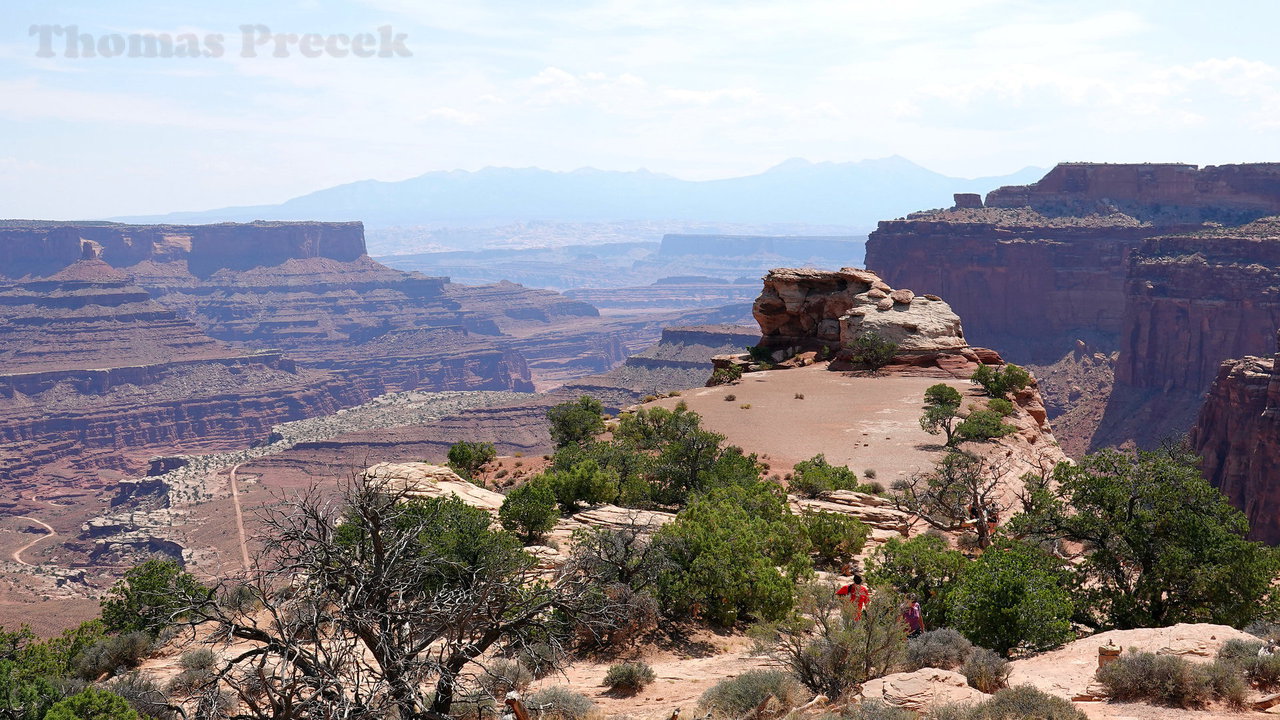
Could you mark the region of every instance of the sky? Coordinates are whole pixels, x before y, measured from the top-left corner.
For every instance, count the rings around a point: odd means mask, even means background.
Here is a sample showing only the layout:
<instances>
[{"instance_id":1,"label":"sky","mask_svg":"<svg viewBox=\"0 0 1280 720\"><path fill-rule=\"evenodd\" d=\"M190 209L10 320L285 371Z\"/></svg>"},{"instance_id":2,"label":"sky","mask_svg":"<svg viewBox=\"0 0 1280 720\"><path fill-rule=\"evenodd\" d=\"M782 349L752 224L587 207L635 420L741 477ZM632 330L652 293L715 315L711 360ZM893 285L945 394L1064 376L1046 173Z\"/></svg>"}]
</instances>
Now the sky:
<instances>
[{"instance_id":1,"label":"sky","mask_svg":"<svg viewBox=\"0 0 1280 720\"><path fill-rule=\"evenodd\" d=\"M398 180L433 171L496 166L650 171L696 180L755 174L792 157L839 162L898 155L949 176L978 177L1068 161L1231 163L1280 160L1280 4L1261 0L1075 0L728 0L457 0L228 0L194 3L146 0L5 0L0 27L0 217L80 219L274 203L322 188L363 179ZM127 45L129 35L194 34L200 57L103 57ZM351 37L386 33L386 56L355 57ZM75 25L77 57L68 56L63 29ZM290 36L317 35L304 50ZM82 41L95 48L95 58L80 53ZM243 25L252 29L246 58Z\"/></svg>"}]
</instances>

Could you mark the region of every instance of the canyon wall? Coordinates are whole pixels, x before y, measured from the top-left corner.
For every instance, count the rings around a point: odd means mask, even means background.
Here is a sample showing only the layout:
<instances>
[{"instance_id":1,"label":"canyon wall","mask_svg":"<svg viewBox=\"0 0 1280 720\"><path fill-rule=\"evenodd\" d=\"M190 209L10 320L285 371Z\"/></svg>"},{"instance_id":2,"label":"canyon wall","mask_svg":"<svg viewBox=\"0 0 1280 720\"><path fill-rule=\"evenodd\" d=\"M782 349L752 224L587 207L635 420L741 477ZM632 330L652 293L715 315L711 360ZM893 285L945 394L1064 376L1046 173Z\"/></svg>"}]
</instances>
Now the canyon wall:
<instances>
[{"instance_id":1,"label":"canyon wall","mask_svg":"<svg viewBox=\"0 0 1280 720\"><path fill-rule=\"evenodd\" d=\"M1208 480L1224 492L1234 506L1243 510L1250 522L1251 537L1272 544L1280 544L1280 486L1276 482L1280 468L1280 375L1276 371L1275 355L1266 358L1247 357L1222 363L1190 434L1192 450L1202 458L1202 468Z\"/></svg>"},{"instance_id":2,"label":"canyon wall","mask_svg":"<svg viewBox=\"0 0 1280 720\"><path fill-rule=\"evenodd\" d=\"M156 450L194 443L206 449L235 447L265 435L274 424L333 411L368 398L358 386L326 373L302 370L279 352L250 352L210 338L197 325L151 299L147 292L99 259L79 260L48 277L0 286L0 462L0 480L11 481L42 474L44 478L93 484L100 469L140 473Z\"/></svg>"},{"instance_id":3,"label":"canyon wall","mask_svg":"<svg viewBox=\"0 0 1280 720\"><path fill-rule=\"evenodd\" d=\"M1204 397L1225 359L1269 354L1273 349L1275 327L1280 327L1280 218L1266 218L1236 227L1207 229L1151 238L1132 254L1128 268L1124 324L1114 386L1105 412L1091 442L1094 448L1130 442L1146 448L1183 435L1191 426Z\"/></svg>"},{"instance_id":4,"label":"canyon wall","mask_svg":"<svg viewBox=\"0 0 1280 720\"><path fill-rule=\"evenodd\" d=\"M963 319L972 342L995 348L1017 363L1051 363L1072 348L1077 338L1103 346L1115 345L1122 325L1126 258L1155 229L1130 217L1118 215L1083 218L1051 218L1029 209L954 209L915 213L904 219L881 222L867 243L867 266L891 284L943 296Z\"/></svg>"}]
</instances>

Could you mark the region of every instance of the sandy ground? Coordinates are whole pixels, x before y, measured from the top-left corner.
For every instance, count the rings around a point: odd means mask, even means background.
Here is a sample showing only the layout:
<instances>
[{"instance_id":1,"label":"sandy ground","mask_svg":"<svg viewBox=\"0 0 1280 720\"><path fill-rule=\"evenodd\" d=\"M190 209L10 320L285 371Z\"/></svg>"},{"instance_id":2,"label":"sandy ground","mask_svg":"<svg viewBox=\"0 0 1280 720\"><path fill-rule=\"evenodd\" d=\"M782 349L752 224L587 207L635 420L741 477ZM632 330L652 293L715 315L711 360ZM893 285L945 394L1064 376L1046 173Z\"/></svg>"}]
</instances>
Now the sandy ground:
<instances>
[{"instance_id":1,"label":"sandy ground","mask_svg":"<svg viewBox=\"0 0 1280 720\"><path fill-rule=\"evenodd\" d=\"M970 381L910 376L873 376L829 372L823 364L803 368L749 373L737 384L689 390L674 398L665 398L652 404L672 408L681 401L704 418L704 427L727 436L728 442L760 455L776 473L787 473L795 463L823 453L831 464L848 466L862 477L866 469L875 470L877 480L887 486L895 479L928 469L942 456L941 436L930 435L919 427L925 388L943 382L971 397L979 397ZM731 401L724 400L728 394L736 397Z\"/></svg>"}]
</instances>

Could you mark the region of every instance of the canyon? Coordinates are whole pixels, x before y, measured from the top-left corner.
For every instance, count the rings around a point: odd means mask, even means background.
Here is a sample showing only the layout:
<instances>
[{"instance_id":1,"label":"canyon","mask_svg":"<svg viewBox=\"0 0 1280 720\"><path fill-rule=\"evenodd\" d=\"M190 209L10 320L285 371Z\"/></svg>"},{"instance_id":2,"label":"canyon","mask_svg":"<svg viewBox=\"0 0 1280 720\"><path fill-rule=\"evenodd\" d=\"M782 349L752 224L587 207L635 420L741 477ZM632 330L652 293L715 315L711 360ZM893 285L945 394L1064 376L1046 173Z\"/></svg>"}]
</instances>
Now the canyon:
<instances>
[{"instance_id":1,"label":"canyon","mask_svg":"<svg viewBox=\"0 0 1280 720\"><path fill-rule=\"evenodd\" d=\"M732 321L745 315L745 306L690 311L684 306L604 316L591 304L556 293L505 282L476 286L387 267L367 257L361 223L267 222L198 226L8 221L0 224L0 331L6 339L0 365L0 434L5 447L0 480L100 487L144 470L154 454L224 450L265 437L274 424L330 413L388 393L411 391L533 391L611 369L656 340L666 324Z\"/></svg>"}]
</instances>

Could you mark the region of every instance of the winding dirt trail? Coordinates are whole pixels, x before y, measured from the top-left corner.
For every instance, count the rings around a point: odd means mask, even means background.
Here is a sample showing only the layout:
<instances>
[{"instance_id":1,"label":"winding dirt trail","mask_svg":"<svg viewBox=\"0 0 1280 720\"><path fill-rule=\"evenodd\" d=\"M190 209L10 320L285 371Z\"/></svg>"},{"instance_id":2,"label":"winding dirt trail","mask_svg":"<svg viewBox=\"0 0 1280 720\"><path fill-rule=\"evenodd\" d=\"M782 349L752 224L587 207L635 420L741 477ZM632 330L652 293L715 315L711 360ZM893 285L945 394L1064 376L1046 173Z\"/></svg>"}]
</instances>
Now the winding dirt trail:
<instances>
[{"instance_id":1,"label":"winding dirt trail","mask_svg":"<svg viewBox=\"0 0 1280 720\"><path fill-rule=\"evenodd\" d=\"M31 566L31 564L22 559L21 554L43 540L52 537L57 537L57 532L48 524L41 520L27 516L16 516L16 518L33 522L45 528L47 533L39 536L20 548L16 549L11 555L14 561L25 566Z\"/></svg>"},{"instance_id":2,"label":"winding dirt trail","mask_svg":"<svg viewBox=\"0 0 1280 720\"><path fill-rule=\"evenodd\" d=\"M238 489L237 474L240 464L235 464L229 472L229 484L235 513L239 544L241 552L243 569L248 572L251 564L247 546L246 535Z\"/></svg>"}]
</instances>

